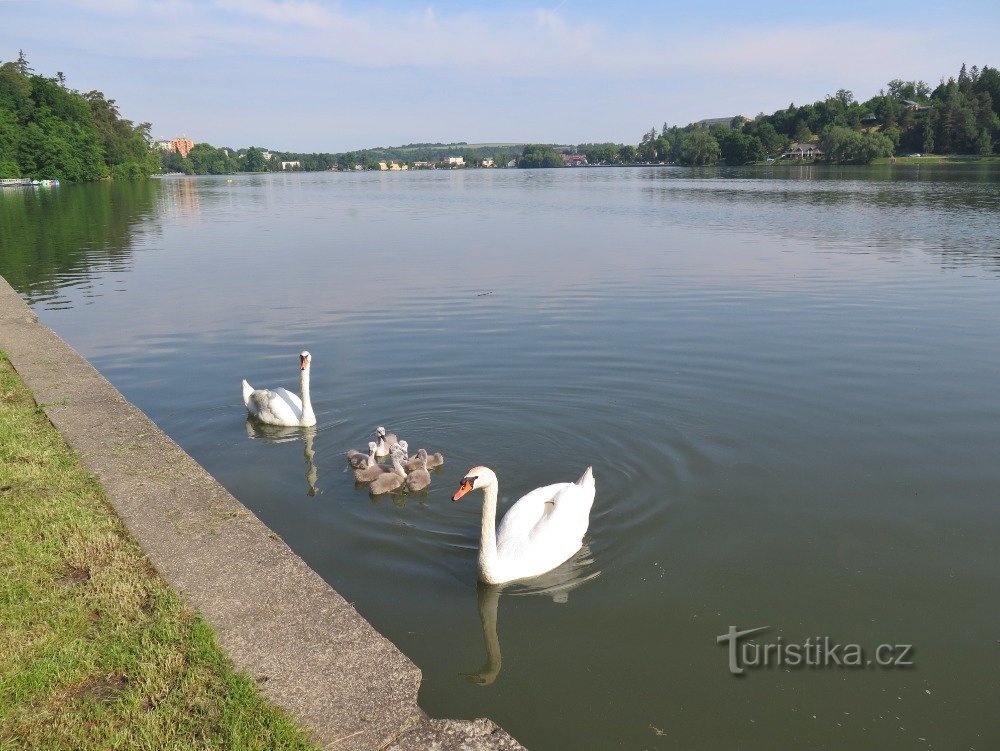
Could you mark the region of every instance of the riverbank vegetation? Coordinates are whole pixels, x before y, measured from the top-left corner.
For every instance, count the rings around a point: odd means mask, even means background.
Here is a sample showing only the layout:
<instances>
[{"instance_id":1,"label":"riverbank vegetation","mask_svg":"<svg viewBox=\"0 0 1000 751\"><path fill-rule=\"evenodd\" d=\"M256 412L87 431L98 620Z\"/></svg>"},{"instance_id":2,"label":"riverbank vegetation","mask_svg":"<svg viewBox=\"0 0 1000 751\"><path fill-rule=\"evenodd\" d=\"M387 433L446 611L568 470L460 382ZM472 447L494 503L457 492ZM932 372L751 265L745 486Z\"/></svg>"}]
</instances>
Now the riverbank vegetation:
<instances>
[{"instance_id":1,"label":"riverbank vegetation","mask_svg":"<svg viewBox=\"0 0 1000 751\"><path fill-rule=\"evenodd\" d=\"M989 66L968 68L963 64L958 74L933 89L923 81L893 80L877 95L864 102L857 102L852 92L842 89L813 104L789 107L767 115L762 113L752 120L737 116L727 123L690 125L682 128L665 125L659 133L655 127L643 135L637 150L639 161L667 161L685 164L748 164L778 158L793 151L793 144L814 148L809 160L841 164L868 164L879 158L915 153L989 156L1000 152L1000 71Z\"/></svg>"},{"instance_id":2,"label":"riverbank vegetation","mask_svg":"<svg viewBox=\"0 0 1000 751\"><path fill-rule=\"evenodd\" d=\"M103 749L111 748L242 749L314 749L291 720L264 701L252 680L236 672L216 643L212 631L159 577L109 505L97 480L86 472L41 411L4 356L0 352L0 748Z\"/></svg>"},{"instance_id":3,"label":"riverbank vegetation","mask_svg":"<svg viewBox=\"0 0 1000 751\"><path fill-rule=\"evenodd\" d=\"M22 51L17 61L0 63L0 178L55 178L72 181L88 181L112 176L118 178L145 178L160 169L160 159L150 148L150 123L136 124L121 117L115 102L99 91L79 92L69 88L61 71L51 78L34 73Z\"/></svg>"},{"instance_id":4,"label":"riverbank vegetation","mask_svg":"<svg viewBox=\"0 0 1000 751\"><path fill-rule=\"evenodd\" d=\"M22 53L17 61L0 64L0 177L59 178L78 182L109 177L142 178L159 171L198 175L262 172L387 169L394 163L414 168L481 166L557 167L571 164L612 165L658 163L747 165L784 159L807 163L870 164L876 160L919 153L985 157L1000 153L1000 71L988 66L967 68L933 88L923 81L893 80L873 98L859 103L846 88L815 102L749 118L744 117L649 129L637 144L593 143L565 146L546 144L517 144L419 143L335 153L305 153L277 151L255 146L237 149L198 142L184 154L173 148L153 149L148 122L136 124L121 117L114 100L97 91L82 93L68 88L62 72L51 78L35 74Z\"/></svg>"}]
</instances>

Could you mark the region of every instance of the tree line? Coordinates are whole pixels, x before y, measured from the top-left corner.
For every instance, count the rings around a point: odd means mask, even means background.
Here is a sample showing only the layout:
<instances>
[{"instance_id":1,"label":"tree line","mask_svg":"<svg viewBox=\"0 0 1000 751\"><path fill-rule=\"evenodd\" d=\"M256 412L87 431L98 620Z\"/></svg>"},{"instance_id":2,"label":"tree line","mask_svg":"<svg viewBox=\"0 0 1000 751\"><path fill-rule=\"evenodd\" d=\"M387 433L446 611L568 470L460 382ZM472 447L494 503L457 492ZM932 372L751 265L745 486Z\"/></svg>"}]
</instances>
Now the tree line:
<instances>
[{"instance_id":1,"label":"tree line","mask_svg":"<svg viewBox=\"0 0 1000 751\"><path fill-rule=\"evenodd\" d=\"M110 177L133 179L147 177L160 168L160 159L150 151L150 123L134 123L122 117L114 100L95 90L84 93L68 88L62 71L52 78L36 74L21 51L17 60L0 64L0 177L44 179L55 178L73 181L86 181Z\"/></svg>"},{"instance_id":2,"label":"tree line","mask_svg":"<svg viewBox=\"0 0 1000 751\"><path fill-rule=\"evenodd\" d=\"M688 164L747 164L781 156L793 142L818 144L826 161L833 163L866 164L876 159L905 153L991 155L1000 149L1000 72L988 66L967 68L963 63L958 75L943 81L933 89L923 81L892 80L877 95L864 102L857 102L852 92L842 89L820 101L797 107L794 103L769 115L762 113L752 120L736 117L728 125L672 127L665 124L659 133L655 127L644 134L637 148L638 161L667 161ZM606 163L622 158L604 145L587 145L580 147L591 162ZM588 149L593 147L595 160Z\"/></svg>"},{"instance_id":3,"label":"tree line","mask_svg":"<svg viewBox=\"0 0 1000 751\"><path fill-rule=\"evenodd\" d=\"M871 99L859 103L846 88L811 104L790 107L751 119L736 117L727 124L652 127L636 144L588 143L569 148L592 164L624 164L670 162L693 165L756 163L786 155L792 143L814 144L822 153L821 159L832 163L867 164L878 158L907 153L992 155L1000 151L1000 71L989 66L968 68L963 64L958 74L932 89L926 82L895 79ZM433 162L460 154L473 167L488 158L500 167L514 160L520 167L555 167L564 164L559 150L551 145L485 145L425 143L333 153L270 152L257 146L238 150L198 142L187 155L152 149L149 123L136 124L122 117L114 101L98 91L81 93L67 87L63 72L49 78L34 73L22 52L16 61L0 63L0 177L59 178L78 182L109 177L142 178L159 171L193 174L282 171L282 162L295 162L302 171L376 169L380 161Z\"/></svg>"},{"instance_id":4,"label":"tree line","mask_svg":"<svg viewBox=\"0 0 1000 751\"><path fill-rule=\"evenodd\" d=\"M486 146L463 143L445 144L413 144L397 147L378 147L355 151L331 153L310 153L274 151L258 147L237 150L230 147L215 147L206 143L197 143L186 158L175 152L164 152L162 156L163 171L198 175L243 172L275 172L288 171L281 166L283 162L297 162L298 166L291 169L297 171L353 170L357 167L364 169L379 169L379 162L402 162L407 163L424 162L435 163L449 156L462 156L467 165L475 166L487 159L493 159L495 164L505 164L518 155L517 145Z\"/></svg>"}]
</instances>

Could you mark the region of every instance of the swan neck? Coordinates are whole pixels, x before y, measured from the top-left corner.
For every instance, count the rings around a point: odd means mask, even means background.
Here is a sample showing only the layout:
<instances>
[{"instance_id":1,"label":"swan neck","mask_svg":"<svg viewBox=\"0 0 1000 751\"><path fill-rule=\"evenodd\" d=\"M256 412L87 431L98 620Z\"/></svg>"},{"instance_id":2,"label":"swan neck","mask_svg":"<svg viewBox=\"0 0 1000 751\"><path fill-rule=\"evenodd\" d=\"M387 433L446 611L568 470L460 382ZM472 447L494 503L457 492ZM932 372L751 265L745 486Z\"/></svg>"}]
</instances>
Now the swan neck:
<instances>
[{"instance_id":1,"label":"swan neck","mask_svg":"<svg viewBox=\"0 0 1000 751\"><path fill-rule=\"evenodd\" d=\"M301 371L300 382L302 405L302 421L314 420L314 414L310 398L310 366L308 366Z\"/></svg>"},{"instance_id":2,"label":"swan neck","mask_svg":"<svg viewBox=\"0 0 1000 751\"><path fill-rule=\"evenodd\" d=\"M495 570L497 563L496 512L498 493L498 483L495 482L484 487L484 497L481 524L481 534L479 558L479 568L480 578L487 582L495 581Z\"/></svg>"}]
</instances>

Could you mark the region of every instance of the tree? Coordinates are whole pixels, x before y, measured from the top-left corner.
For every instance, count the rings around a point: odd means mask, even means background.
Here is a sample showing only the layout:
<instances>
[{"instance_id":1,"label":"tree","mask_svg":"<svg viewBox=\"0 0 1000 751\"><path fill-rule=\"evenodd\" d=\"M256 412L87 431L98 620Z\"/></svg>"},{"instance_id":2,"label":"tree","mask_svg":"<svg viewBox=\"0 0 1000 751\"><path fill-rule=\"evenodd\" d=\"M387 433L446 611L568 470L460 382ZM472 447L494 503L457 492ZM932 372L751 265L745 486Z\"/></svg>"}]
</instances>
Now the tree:
<instances>
[{"instance_id":1,"label":"tree","mask_svg":"<svg viewBox=\"0 0 1000 751\"><path fill-rule=\"evenodd\" d=\"M709 165L717 163L720 153L720 147L718 142L707 130L697 129L688 134L681 144L680 155L681 163L689 165Z\"/></svg>"},{"instance_id":2,"label":"tree","mask_svg":"<svg viewBox=\"0 0 1000 751\"><path fill-rule=\"evenodd\" d=\"M993 154L993 148L992 139L989 131L983 128L977 140L977 146L978 154L985 156Z\"/></svg>"},{"instance_id":3,"label":"tree","mask_svg":"<svg viewBox=\"0 0 1000 751\"><path fill-rule=\"evenodd\" d=\"M251 147L247 149L242 168L242 171L249 172L261 172L266 171L267 165L266 161L261 150L255 147Z\"/></svg>"},{"instance_id":4,"label":"tree","mask_svg":"<svg viewBox=\"0 0 1000 751\"><path fill-rule=\"evenodd\" d=\"M718 139L721 156L727 165L744 165L764 160L765 154L763 144L758 136L749 136L740 131L731 131L724 134Z\"/></svg>"},{"instance_id":5,"label":"tree","mask_svg":"<svg viewBox=\"0 0 1000 751\"><path fill-rule=\"evenodd\" d=\"M544 168L563 167L564 163L561 155L551 145L535 144L530 144L524 147L521 157L517 161L517 166L523 168Z\"/></svg>"},{"instance_id":6,"label":"tree","mask_svg":"<svg viewBox=\"0 0 1000 751\"><path fill-rule=\"evenodd\" d=\"M813 134L805 120L800 120L797 125L793 137L796 142L808 142L812 140Z\"/></svg>"},{"instance_id":7,"label":"tree","mask_svg":"<svg viewBox=\"0 0 1000 751\"><path fill-rule=\"evenodd\" d=\"M619 148L618 155L619 159L622 163L627 164L635 163L637 159L637 148L634 146L625 144Z\"/></svg>"},{"instance_id":8,"label":"tree","mask_svg":"<svg viewBox=\"0 0 1000 751\"><path fill-rule=\"evenodd\" d=\"M839 126L829 126L824 130L820 145L828 162L843 164L870 164L875 158L892 156L894 147L892 142L885 134L879 133L858 132Z\"/></svg>"},{"instance_id":9,"label":"tree","mask_svg":"<svg viewBox=\"0 0 1000 751\"><path fill-rule=\"evenodd\" d=\"M19 49L19 53L18 58L15 64L17 70L24 76L30 76L33 72L28 62L23 49Z\"/></svg>"}]
</instances>

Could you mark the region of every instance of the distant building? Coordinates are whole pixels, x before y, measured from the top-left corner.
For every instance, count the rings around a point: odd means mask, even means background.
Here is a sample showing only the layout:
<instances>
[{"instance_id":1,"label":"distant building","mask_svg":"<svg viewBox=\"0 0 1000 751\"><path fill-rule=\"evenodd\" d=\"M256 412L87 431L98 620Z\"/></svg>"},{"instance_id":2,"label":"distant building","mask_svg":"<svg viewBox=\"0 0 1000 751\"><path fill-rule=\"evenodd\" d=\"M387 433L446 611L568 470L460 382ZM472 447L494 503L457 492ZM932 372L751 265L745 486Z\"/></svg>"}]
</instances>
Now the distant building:
<instances>
[{"instance_id":1,"label":"distant building","mask_svg":"<svg viewBox=\"0 0 1000 751\"><path fill-rule=\"evenodd\" d=\"M301 169L301 165L299 161L281 161L281 170L297 169Z\"/></svg>"},{"instance_id":2,"label":"distant building","mask_svg":"<svg viewBox=\"0 0 1000 751\"><path fill-rule=\"evenodd\" d=\"M582 154L562 154L564 166L574 167L581 166L586 166L588 163L586 156Z\"/></svg>"},{"instance_id":3,"label":"distant building","mask_svg":"<svg viewBox=\"0 0 1000 751\"><path fill-rule=\"evenodd\" d=\"M388 165L386 161L380 161L378 164L380 171L386 171L389 169Z\"/></svg>"},{"instance_id":4,"label":"distant building","mask_svg":"<svg viewBox=\"0 0 1000 751\"><path fill-rule=\"evenodd\" d=\"M814 159L822 156L824 152L820 148L816 143L793 143L781 156L786 158L809 159Z\"/></svg>"},{"instance_id":5,"label":"distant building","mask_svg":"<svg viewBox=\"0 0 1000 751\"><path fill-rule=\"evenodd\" d=\"M394 171L403 171L408 170L408 165L404 163L400 163L393 161L389 163L389 170Z\"/></svg>"},{"instance_id":6,"label":"distant building","mask_svg":"<svg viewBox=\"0 0 1000 751\"><path fill-rule=\"evenodd\" d=\"M509 168L513 168L517 166L517 162L516 159L512 159L508 161L506 166Z\"/></svg>"},{"instance_id":7,"label":"distant building","mask_svg":"<svg viewBox=\"0 0 1000 751\"><path fill-rule=\"evenodd\" d=\"M744 123L752 121L750 118L742 115L737 115L732 117L710 118L702 119L692 124L696 126L709 127L721 125L724 126L730 126L734 118L738 118Z\"/></svg>"},{"instance_id":8,"label":"distant building","mask_svg":"<svg viewBox=\"0 0 1000 751\"><path fill-rule=\"evenodd\" d=\"M495 166L494 159L488 158L481 161L481 166L485 168L492 168Z\"/></svg>"},{"instance_id":9,"label":"distant building","mask_svg":"<svg viewBox=\"0 0 1000 751\"><path fill-rule=\"evenodd\" d=\"M451 157L446 157L445 162L448 166L452 167L465 166L464 157L460 156L455 157L449 156Z\"/></svg>"},{"instance_id":10,"label":"distant building","mask_svg":"<svg viewBox=\"0 0 1000 751\"><path fill-rule=\"evenodd\" d=\"M416 169L429 169L434 168L434 163L427 161L415 161L412 166Z\"/></svg>"},{"instance_id":11,"label":"distant building","mask_svg":"<svg viewBox=\"0 0 1000 751\"><path fill-rule=\"evenodd\" d=\"M182 157L186 158L194 146L194 142L190 139L185 137L170 139L162 139L158 140L154 143L154 147L162 151L179 153Z\"/></svg>"},{"instance_id":12,"label":"distant building","mask_svg":"<svg viewBox=\"0 0 1000 751\"><path fill-rule=\"evenodd\" d=\"M172 150L177 152L184 158L186 158L194 146L193 140L185 137L178 138L171 139Z\"/></svg>"},{"instance_id":13,"label":"distant building","mask_svg":"<svg viewBox=\"0 0 1000 751\"><path fill-rule=\"evenodd\" d=\"M273 154L270 152L265 150L262 153L263 158L267 161L269 161L273 158Z\"/></svg>"}]
</instances>

